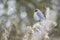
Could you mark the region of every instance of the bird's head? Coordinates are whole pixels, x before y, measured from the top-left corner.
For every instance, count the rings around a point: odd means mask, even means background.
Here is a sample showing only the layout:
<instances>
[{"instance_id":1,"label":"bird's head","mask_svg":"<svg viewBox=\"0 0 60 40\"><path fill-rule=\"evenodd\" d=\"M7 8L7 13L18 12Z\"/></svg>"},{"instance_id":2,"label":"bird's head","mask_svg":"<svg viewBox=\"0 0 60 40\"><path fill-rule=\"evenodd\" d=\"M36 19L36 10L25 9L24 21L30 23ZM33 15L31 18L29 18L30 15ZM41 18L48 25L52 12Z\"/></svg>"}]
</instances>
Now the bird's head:
<instances>
[{"instance_id":1,"label":"bird's head","mask_svg":"<svg viewBox=\"0 0 60 40\"><path fill-rule=\"evenodd\" d=\"M40 12L40 10L39 9L35 9L34 12Z\"/></svg>"}]
</instances>

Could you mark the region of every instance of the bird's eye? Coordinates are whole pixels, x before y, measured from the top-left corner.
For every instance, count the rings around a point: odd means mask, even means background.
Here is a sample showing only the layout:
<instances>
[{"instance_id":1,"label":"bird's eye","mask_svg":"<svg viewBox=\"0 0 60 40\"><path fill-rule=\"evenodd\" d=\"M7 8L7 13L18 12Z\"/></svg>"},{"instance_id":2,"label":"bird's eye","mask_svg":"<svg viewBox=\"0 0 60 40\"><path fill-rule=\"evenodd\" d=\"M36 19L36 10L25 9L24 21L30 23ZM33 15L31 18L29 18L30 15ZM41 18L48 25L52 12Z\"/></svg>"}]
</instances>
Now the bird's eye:
<instances>
[{"instance_id":1,"label":"bird's eye","mask_svg":"<svg viewBox=\"0 0 60 40\"><path fill-rule=\"evenodd\" d=\"M35 10L36 13L38 10Z\"/></svg>"}]
</instances>

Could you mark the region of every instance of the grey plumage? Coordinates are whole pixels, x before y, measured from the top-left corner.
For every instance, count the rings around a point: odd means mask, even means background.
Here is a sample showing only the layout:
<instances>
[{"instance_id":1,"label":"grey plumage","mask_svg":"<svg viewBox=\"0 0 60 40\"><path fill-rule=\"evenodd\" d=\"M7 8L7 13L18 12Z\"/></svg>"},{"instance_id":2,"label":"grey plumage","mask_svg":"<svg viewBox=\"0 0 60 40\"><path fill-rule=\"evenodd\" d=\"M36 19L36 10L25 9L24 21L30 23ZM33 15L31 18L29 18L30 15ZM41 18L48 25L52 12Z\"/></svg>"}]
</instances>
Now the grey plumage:
<instances>
[{"instance_id":1,"label":"grey plumage","mask_svg":"<svg viewBox=\"0 0 60 40\"><path fill-rule=\"evenodd\" d=\"M45 20L44 14L38 9L35 9L33 17L35 21L41 21Z\"/></svg>"}]
</instances>

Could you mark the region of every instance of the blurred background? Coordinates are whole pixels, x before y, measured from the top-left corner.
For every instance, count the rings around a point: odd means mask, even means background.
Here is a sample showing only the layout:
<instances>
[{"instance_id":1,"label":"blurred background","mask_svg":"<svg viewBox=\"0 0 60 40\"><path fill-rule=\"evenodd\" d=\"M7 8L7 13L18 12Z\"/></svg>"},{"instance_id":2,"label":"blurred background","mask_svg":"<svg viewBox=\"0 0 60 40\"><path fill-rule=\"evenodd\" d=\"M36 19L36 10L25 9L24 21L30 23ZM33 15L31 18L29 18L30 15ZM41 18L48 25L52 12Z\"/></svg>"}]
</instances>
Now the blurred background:
<instances>
[{"instance_id":1,"label":"blurred background","mask_svg":"<svg viewBox=\"0 0 60 40\"><path fill-rule=\"evenodd\" d=\"M35 9L37 9L37 8L41 10L45 17L46 17L46 11L48 7L50 10L54 10L54 12L57 11L57 16L58 14L57 18L56 22L57 20L57 25L53 31L50 35L51 36L51 40L60 40L60 0L0 0L0 40L22 40L24 35L27 31L28 30L26 26L32 26L35 22L33 18L33 14Z\"/></svg>"}]
</instances>

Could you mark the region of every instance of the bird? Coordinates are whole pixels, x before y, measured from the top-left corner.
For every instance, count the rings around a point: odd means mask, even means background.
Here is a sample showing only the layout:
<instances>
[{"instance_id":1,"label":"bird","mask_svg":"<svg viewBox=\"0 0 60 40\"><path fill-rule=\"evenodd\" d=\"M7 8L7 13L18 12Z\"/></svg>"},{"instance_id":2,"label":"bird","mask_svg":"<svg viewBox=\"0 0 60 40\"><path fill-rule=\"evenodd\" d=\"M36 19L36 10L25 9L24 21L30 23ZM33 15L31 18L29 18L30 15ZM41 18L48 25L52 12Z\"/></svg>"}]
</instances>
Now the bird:
<instances>
[{"instance_id":1,"label":"bird","mask_svg":"<svg viewBox=\"0 0 60 40\"><path fill-rule=\"evenodd\" d=\"M34 20L39 22L45 20L44 14L38 9L35 9L34 11L33 18Z\"/></svg>"}]
</instances>

